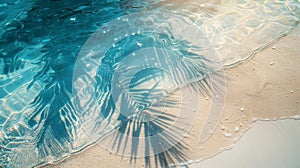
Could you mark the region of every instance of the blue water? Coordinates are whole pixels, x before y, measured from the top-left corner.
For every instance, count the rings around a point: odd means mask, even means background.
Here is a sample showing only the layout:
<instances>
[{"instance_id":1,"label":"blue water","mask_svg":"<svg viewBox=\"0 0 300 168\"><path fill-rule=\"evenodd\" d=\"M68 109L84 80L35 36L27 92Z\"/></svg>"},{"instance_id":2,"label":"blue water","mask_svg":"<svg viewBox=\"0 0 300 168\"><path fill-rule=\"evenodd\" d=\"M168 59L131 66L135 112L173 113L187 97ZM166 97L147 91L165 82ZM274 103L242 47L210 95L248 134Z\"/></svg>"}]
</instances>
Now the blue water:
<instances>
[{"instance_id":1,"label":"blue water","mask_svg":"<svg viewBox=\"0 0 300 168\"><path fill-rule=\"evenodd\" d=\"M105 135L116 130L110 140L118 145L103 145L110 151L133 158L141 156L145 158L146 167L150 166L150 156L154 155L154 165L164 167L174 163L186 162L189 158L184 144L180 143L184 133L191 127L197 113L193 113L201 96L211 96L218 92L221 105L224 97L222 91L224 76L221 72L223 63L217 54L224 51L215 48L230 50L230 42L221 47L217 37L224 35L219 26L208 25L216 28L213 32L204 32L210 28L197 29L201 24L191 20L186 13L170 14L168 10L158 7L156 12L145 12L146 8L153 11L159 1L109 0L104 1L28 0L18 0L14 1L0 0L0 167L30 167L58 161L65 157L99 141ZM262 29L274 33L276 37L287 31L297 18L299 6L298 2L287 16L292 16L290 20L275 20L275 26L284 25L276 30ZM256 49L275 38L272 34L253 47L249 47L238 60L230 59L236 61L243 59ZM178 103L184 113L179 114L164 112L178 107ZM203 23L211 17L209 11L205 11ZM212 117L218 118L221 114L216 108ZM230 25L223 30L235 30L234 26ZM224 52L222 60L228 55L233 56L230 52ZM211 132L214 125L210 125L206 132ZM220 90L215 92L213 88L217 85ZM270 23L274 23L272 17ZM141 151L137 149L141 145Z\"/></svg>"},{"instance_id":2,"label":"blue water","mask_svg":"<svg viewBox=\"0 0 300 168\"><path fill-rule=\"evenodd\" d=\"M190 64L194 65L194 73L185 72L183 78L173 79L172 90L179 85L184 85L184 81L203 76L204 72L195 69L203 67L203 58L187 52L188 45L165 34L157 33L158 38L146 32L134 34L127 32L129 36L117 42L114 46L109 48L96 67L95 87L87 85L92 92L84 91L83 95L91 95L95 97L88 100L101 108L92 112L92 107L81 106L82 97L78 96L80 91L74 90L77 80L84 78L81 73L87 73L80 63L79 52L90 36L104 24L123 15L137 12L145 5L132 7L129 1L51 1L30 1L2 2L1 8L3 8L2 17L8 19L1 22L1 55L0 59L1 83L1 116L0 120L1 138L0 144L1 148L1 167L29 167L59 160L72 153L77 152L96 141L107 130L112 129L117 126L111 126L111 122L118 122L119 135L128 134L126 127L136 127L138 123L144 125L134 132L133 136L138 138L141 130L146 129L145 134L151 136L163 132L163 124L149 121L150 112L163 113L153 109L148 109L142 117L137 117L140 111L148 108L153 100L160 100L167 92L153 86L139 86L149 80L163 81L170 80L170 76L178 76L180 72L172 70L172 74L164 74L164 69L147 68L147 61L142 69L133 73L133 78L128 85L130 92L142 97L132 98L140 104L127 107L128 100L121 104L122 111L115 121L111 116L117 112L115 103L113 99L123 96L120 91L112 91L113 85L119 83L124 85L125 76L114 82L112 78L118 76L120 72L128 71L135 68L125 64L125 68L119 64L131 53L141 48L170 48L170 55L180 55L172 62L162 57L160 62L164 61L164 67L171 64L186 64L180 61L181 57L190 58ZM144 160L149 164L149 154L157 154L156 164L168 165L168 155L162 151L172 148L171 153L179 161L185 162L185 157L180 154L180 143L176 145L177 141L175 135L163 135L169 136L168 140L153 138L147 142L153 145L163 142L167 144L162 149L145 147L148 152ZM100 38L99 46L105 46L112 36ZM162 120L173 120L170 114L156 115ZM131 59L127 59L131 65L140 64L148 57L144 56L131 64ZM131 150L131 157L138 157L137 151L132 151L139 143L137 139ZM161 106L174 106L176 100L164 102ZM78 59L77 68L83 68L74 72L75 61ZM114 33L120 33L123 28L122 25L117 25L121 30L115 30ZM122 138L118 137L114 140L122 144ZM132 116L139 119L128 119ZM161 85L171 85L165 82ZM82 83L78 88L84 88ZM92 113L94 118L89 120ZM150 97L150 92L155 92ZM173 147L167 143L173 143ZM99 125L104 125L104 129Z\"/></svg>"},{"instance_id":3,"label":"blue water","mask_svg":"<svg viewBox=\"0 0 300 168\"><path fill-rule=\"evenodd\" d=\"M13 18L1 22L0 39L1 52L0 53L1 95L0 140L0 159L1 167L29 167L38 164L48 162L47 156L52 156L56 159L61 158L63 154L70 153L72 149L71 145L66 145L68 141L72 145L72 139L69 135L67 127L71 126L61 120L61 115L59 111L66 103L70 102L70 96L72 89L72 73L76 58L82 46L92 33L102 26L105 23L128 12L133 12L136 10L126 10L126 3L122 4L118 1L54 1L16 1L15 2L1 0L1 20L13 15ZM29 147L28 151L23 151L27 144ZM72 21L73 16L76 20ZM48 133L52 136L47 137ZM27 110L31 112L24 112Z\"/></svg>"}]
</instances>

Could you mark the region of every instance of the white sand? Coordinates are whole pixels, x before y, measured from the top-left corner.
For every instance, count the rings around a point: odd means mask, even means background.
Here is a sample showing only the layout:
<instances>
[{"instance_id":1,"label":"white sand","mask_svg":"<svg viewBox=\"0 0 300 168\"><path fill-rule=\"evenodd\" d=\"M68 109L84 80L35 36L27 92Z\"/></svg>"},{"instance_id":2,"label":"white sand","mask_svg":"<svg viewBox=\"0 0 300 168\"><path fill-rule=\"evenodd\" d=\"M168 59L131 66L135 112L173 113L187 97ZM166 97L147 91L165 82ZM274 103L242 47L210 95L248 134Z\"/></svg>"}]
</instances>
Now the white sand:
<instances>
[{"instance_id":1,"label":"white sand","mask_svg":"<svg viewBox=\"0 0 300 168\"><path fill-rule=\"evenodd\" d=\"M235 144L232 149L223 152L212 158L199 163L190 164L190 168L222 168L226 167L231 168L252 168L256 167L273 168L281 168L285 167L292 168L298 168L300 163L299 159L300 157L300 130L299 132L300 124L300 120L286 119L285 120L269 121L268 122L262 121L258 121L254 123L249 131L245 133L241 139Z\"/></svg>"}]
</instances>

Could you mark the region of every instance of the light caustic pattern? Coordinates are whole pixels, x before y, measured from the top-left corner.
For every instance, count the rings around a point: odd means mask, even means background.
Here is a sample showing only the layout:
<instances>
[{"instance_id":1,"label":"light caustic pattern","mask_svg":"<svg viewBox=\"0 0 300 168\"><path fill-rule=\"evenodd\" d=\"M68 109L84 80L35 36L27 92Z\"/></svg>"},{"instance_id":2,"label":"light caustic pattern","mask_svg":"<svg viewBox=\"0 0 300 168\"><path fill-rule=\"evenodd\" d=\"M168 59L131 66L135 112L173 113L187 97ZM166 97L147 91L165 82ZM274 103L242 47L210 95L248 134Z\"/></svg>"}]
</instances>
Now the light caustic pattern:
<instances>
[{"instance_id":1,"label":"light caustic pattern","mask_svg":"<svg viewBox=\"0 0 300 168\"><path fill-rule=\"evenodd\" d=\"M75 3L59 2L39 3L33 4L22 1L28 11L16 12L22 5L8 2L0 5L4 12L0 16L6 18L1 22L0 57L0 162L2 167L29 167L59 160L92 144L97 143L112 152L131 157L144 157L147 167L153 154L155 162L163 166L188 161L188 151L183 152L186 146L180 142L190 130L197 115L203 111L199 104L200 100L210 96L213 102L208 113L202 132L199 136L199 143L207 139L214 129L221 114L226 91L222 67L230 66L244 60L274 40L286 34L299 20L299 3L295 1L221 1L184 1L126 1L122 3L91 3L81 2ZM121 16L125 12L137 12L129 6L148 10L149 11ZM11 9L12 15L6 15Z\"/></svg>"}]
</instances>

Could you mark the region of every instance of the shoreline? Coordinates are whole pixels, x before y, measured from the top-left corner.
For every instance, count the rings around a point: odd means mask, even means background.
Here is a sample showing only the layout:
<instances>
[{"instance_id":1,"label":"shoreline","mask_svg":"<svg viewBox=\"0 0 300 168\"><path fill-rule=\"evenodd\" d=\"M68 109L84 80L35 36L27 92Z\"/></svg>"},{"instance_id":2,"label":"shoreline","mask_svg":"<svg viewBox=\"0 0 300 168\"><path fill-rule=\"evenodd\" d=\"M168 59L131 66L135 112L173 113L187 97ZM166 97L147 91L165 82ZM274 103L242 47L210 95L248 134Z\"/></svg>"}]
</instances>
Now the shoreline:
<instances>
[{"instance_id":1,"label":"shoreline","mask_svg":"<svg viewBox=\"0 0 300 168\"><path fill-rule=\"evenodd\" d=\"M191 160L204 160L216 157L223 151L232 147L235 142L238 142L243 135L250 130L254 120L258 119L262 120L271 119L277 120L284 117L289 118L300 114L300 91L298 87L300 86L300 72L299 68L300 62L300 49L296 46L300 46L300 42L296 40L300 38L300 29L299 26L289 34L266 47L246 61L241 63L237 66L225 69L225 73L227 81L227 96L223 115L213 134L208 140L203 143L198 143L198 137L202 127L205 114L200 114L197 121L191 131L189 136L182 141L192 145L191 155ZM42 167L55 168L62 167L66 168L71 167L97 167L101 166L114 168L121 167L143 167L143 158L138 158L135 165L129 163L130 158L123 158L114 154L110 153L98 145L93 145L86 149L63 160L52 165L47 165ZM201 105L208 105L209 101L203 101Z\"/></svg>"}]
</instances>

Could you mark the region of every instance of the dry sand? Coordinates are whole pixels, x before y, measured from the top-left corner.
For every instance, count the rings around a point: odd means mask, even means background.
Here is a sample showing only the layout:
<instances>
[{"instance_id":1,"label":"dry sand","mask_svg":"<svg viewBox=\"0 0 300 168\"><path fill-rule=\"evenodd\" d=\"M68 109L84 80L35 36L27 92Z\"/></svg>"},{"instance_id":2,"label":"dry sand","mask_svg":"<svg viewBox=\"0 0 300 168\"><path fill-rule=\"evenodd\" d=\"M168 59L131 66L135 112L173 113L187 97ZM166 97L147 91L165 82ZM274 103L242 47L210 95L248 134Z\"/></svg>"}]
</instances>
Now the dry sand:
<instances>
[{"instance_id":1,"label":"dry sand","mask_svg":"<svg viewBox=\"0 0 300 168\"><path fill-rule=\"evenodd\" d=\"M231 148L234 143L248 130L255 119L270 120L268 119L290 118L300 114L300 30L299 25L296 30L272 44L253 56L253 57L235 67L225 69L227 84L227 94L224 111L223 115L216 129L208 140L201 144L199 142L199 136L203 123L206 114L201 113L198 117L197 121L191 131L189 136L183 140L190 145L191 160L199 160L212 157L224 149ZM101 167L120 168L143 167L143 158L138 159L136 164L130 164L129 159L118 156L105 150L98 145L95 145L90 148L63 161L55 165L50 165L45 167L81 168L84 167L96 168ZM211 102L208 100L200 103L208 107Z\"/></svg>"}]
</instances>

